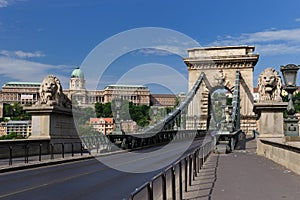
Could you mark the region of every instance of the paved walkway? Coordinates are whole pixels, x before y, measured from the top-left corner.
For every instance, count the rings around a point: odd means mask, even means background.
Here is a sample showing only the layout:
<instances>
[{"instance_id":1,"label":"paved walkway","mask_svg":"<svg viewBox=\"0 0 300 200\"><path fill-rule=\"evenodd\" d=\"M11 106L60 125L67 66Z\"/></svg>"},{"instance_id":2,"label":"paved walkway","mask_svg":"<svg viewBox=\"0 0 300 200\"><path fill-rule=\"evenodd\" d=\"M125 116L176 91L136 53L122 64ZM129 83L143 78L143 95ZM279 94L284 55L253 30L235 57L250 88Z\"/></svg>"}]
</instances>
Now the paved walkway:
<instances>
[{"instance_id":1,"label":"paved walkway","mask_svg":"<svg viewBox=\"0 0 300 200\"><path fill-rule=\"evenodd\" d=\"M246 143L246 150L235 151L235 152L228 154L212 154L207 161L199 176L193 182L192 187L189 187L188 192L184 194L184 199L197 199L228 200L282 200L300 200L300 176L297 175L281 166L261 156L256 155L256 140L251 140Z\"/></svg>"}]
</instances>

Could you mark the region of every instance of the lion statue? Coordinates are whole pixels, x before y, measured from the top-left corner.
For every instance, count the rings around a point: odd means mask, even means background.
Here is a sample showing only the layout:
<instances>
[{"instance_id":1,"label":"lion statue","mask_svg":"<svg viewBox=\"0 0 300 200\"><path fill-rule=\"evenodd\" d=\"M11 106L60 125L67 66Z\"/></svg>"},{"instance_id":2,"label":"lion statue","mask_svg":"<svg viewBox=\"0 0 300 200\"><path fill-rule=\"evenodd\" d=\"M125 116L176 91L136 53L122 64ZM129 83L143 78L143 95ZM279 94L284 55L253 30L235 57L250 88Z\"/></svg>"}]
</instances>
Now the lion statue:
<instances>
[{"instance_id":1,"label":"lion statue","mask_svg":"<svg viewBox=\"0 0 300 200\"><path fill-rule=\"evenodd\" d=\"M70 99L63 93L61 84L59 79L53 75L48 75L42 82L39 91L40 98L36 105L40 105L44 104L52 106L55 105L67 108L72 108L72 103Z\"/></svg>"},{"instance_id":2,"label":"lion statue","mask_svg":"<svg viewBox=\"0 0 300 200\"><path fill-rule=\"evenodd\" d=\"M260 75L258 79L258 86L259 98L259 102L273 101L282 102L281 92L282 88L282 82L281 78L276 70L272 68L266 68Z\"/></svg>"}]
</instances>

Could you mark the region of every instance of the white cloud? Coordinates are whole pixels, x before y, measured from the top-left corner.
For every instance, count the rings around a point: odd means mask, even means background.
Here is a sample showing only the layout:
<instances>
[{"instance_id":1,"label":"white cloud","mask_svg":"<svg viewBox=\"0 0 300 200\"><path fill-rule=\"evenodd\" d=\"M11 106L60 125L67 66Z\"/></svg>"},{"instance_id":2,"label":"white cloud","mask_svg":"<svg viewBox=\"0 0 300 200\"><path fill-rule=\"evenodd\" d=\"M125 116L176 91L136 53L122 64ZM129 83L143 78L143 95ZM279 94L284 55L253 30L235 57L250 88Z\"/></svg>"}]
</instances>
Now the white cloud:
<instances>
[{"instance_id":1,"label":"white cloud","mask_svg":"<svg viewBox=\"0 0 300 200\"><path fill-rule=\"evenodd\" d=\"M270 30L252 33L245 33L240 35L236 37L233 36L219 37L218 40L209 45L215 46L219 46L230 45L228 46L237 45L255 45L257 52L262 53L265 55L291 54L300 53L300 29L286 29L282 30Z\"/></svg>"},{"instance_id":2,"label":"white cloud","mask_svg":"<svg viewBox=\"0 0 300 200\"><path fill-rule=\"evenodd\" d=\"M18 59L8 57L0 56L0 72L1 80L4 81L9 81L14 80L23 81L42 82L43 78L50 74L53 74L58 76L58 77L61 81L64 87L64 88L68 86L69 77L67 76L61 75L57 75L57 72L67 68L70 66L59 65L61 66L59 66L46 64Z\"/></svg>"},{"instance_id":3,"label":"white cloud","mask_svg":"<svg viewBox=\"0 0 300 200\"><path fill-rule=\"evenodd\" d=\"M4 8L12 5L16 3L17 2L26 1L28 0L0 0L0 8Z\"/></svg>"},{"instance_id":4,"label":"white cloud","mask_svg":"<svg viewBox=\"0 0 300 200\"><path fill-rule=\"evenodd\" d=\"M254 46L256 47L257 50L258 48L259 53L266 55L281 55L295 53L299 54L300 52L300 44L291 46L291 45L280 43L282 44L274 44L258 45Z\"/></svg>"},{"instance_id":5,"label":"white cloud","mask_svg":"<svg viewBox=\"0 0 300 200\"><path fill-rule=\"evenodd\" d=\"M300 18L296 18L295 20L296 22L300 22Z\"/></svg>"},{"instance_id":6,"label":"white cloud","mask_svg":"<svg viewBox=\"0 0 300 200\"><path fill-rule=\"evenodd\" d=\"M0 53L2 55L9 57L24 58L32 58L43 57L46 55L41 52L42 51L29 52L25 52L20 50L16 51L13 51L1 50Z\"/></svg>"},{"instance_id":7,"label":"white cloud","mask_svg":"<svg viewBox=\"0 0 300 200\"><path fill-rule=\"evenodd\" d=\"M171 55L171 53L167 51L155 48L141 48L143 49L139 49L133 52L133 54L151 55L163 56L167 55Z\"/></svg>"},{"instance_id":8,"label":"white cloud","mask_svg":"<svg viewBox=\"0 0 300 200\"><path fill-rule=\"evenodd\" d=\"M133 54L140 54L138 53L145 55L154 55L163 56L176 54L177 55L183 55L187 54L186 47L175 46L165 45L163 46L155 46L151 48L145 48L139 49L133 52Z\"/></svg>"},{"instance_id":9,"label":"white cloud","mask_svg":"<svg viewBox=\"0 0 300 200\"><path fill-rule=\"evenodd\" d=\"M10 0L0 0L0 8L7 7L13 2Z\"/></svg>"}]
</instances>

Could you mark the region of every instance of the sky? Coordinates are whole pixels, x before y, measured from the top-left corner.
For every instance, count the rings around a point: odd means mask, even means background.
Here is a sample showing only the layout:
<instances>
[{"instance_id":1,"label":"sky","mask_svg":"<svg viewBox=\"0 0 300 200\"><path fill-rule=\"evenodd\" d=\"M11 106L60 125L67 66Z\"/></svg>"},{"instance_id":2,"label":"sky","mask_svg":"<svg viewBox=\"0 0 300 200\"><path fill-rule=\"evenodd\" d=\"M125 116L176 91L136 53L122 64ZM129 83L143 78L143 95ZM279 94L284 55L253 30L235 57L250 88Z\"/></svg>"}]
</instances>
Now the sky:
<instances>
[{"instance_id":1,"label":"sky","mask_svg":"<svg viewBox=\"0 0 300 200\"><path fill-rule=\"evenodd\" d=\"M300 64L300 1L296 0L281 1L277 0L255 0L249 1L227 0L191 0L187 1L165 0L126 0L0 0L0 85L10 81L40 82L49 74L55 74L61 81L64 88L69 88L70 73L78 66L89 71L84 71L88 89L101 88L114 83L151 85L150 89L152 93L163 93L167 91L172 93L187 92L187 68L181 58L187 55L185 49L192 48L197 44L202 47L236 45L255 45L255 53L260 55L259 61L254 69L254 86L257 85L257 77L266 67L272 67L278 70L281 65L291 64ZM151 45L143 40L159 41L164 38L163 42ZM184 44L180 50L174 46L175 42ZM182 36L182 41L174 40L176 34ZM169 32L175 36L167 38L162 37ZM142 35L136 36L139 31L146 31ZM147 35L153 28L155 32ZM151 48L158 46L162 48L156 49ZM300 84L298 72L298 85Z\"/></svg>"}]
</instances>

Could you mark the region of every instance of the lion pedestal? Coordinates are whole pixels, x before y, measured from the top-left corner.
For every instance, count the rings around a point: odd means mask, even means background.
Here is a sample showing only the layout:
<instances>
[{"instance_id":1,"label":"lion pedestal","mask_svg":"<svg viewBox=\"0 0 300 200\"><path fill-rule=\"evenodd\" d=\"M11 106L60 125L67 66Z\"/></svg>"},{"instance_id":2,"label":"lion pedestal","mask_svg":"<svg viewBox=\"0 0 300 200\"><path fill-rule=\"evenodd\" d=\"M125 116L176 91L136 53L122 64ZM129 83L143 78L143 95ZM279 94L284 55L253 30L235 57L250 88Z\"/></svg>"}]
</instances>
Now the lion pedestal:
<instances>
[{"instance_id":1,"label":"lion pedestal","mask_svg":"<svg viewBox=\"0 0 300 200\"><path fill-rule=\"evenodd\" d=\"M259 115L258 126L259 137L261 137L282 138L284 136L283 131L283 112L287 107L287 103L285 102L270 102L266 103L258 103L254 104L254 112Z\"/></svg>"},{"instance_id":2,"label":"lion pedestal","mask_svg":"<svg viewBox=\"0 0 300 200\"><path fill-rule=\"evenodd\" d=\"M283 111L286 110L288 104L282 101L281 95L282 87L282 82L281 78L276 70L272 68L266 68L260 75L258 81L258 85L259 99L258 103L254 104L254 111L259 117L258 123L258 127L259 137L271 137L275 138L278 137L282 138L284 134L283 133Z\"/></svg>"},{"instance_id":3,"label":"lion pedestal","mask_svg":"<svg viewBox=\"0 0 300 200\"><path fill-rule=\"evenodd\" d=\"M75 139L79 139L74 122L73 118L72 109L63 108L56 106L37 106L33 107L26 107L26 111L32 114L32 133L30 138L49 139L54 142L69 142Z\"/></svg>"},{"instance_id":4,"label":"lion pedestal","mask_svg":"<svg viewBox=\"0 0 300 200\"><path fill-rule=\"evenodd\" d=\"M58 78L52 75L48 75L43 81L40 88L39 95L39 101L34 105L30 107L27 107L24 109L32 115L32 133L29 139L50 139L50 144L56 145L55 148L59 151L62 147L67 152L72 150L72 143L74 150L80 150L81 146L80 141L75 125L73 117L72 106L70 99L62 92L62 88L60 82Z\"/></svg>"},{"instance_id":5,"label":"lion pedestal","mask_svg":"<svg viewBox=\"0 0 300 200\"><path fill-rule=\"evenodd\" d=\"M65 151L67 152L71 151L72 143L75 151L80 150L80 139L77 133L73 117L72 109L69 109L56 106L36 106L32 107L27 107L26 111L32 114L32 133L29 139L49 139L51 144L54 144L55 149L60 149L62 144L64 144Z\"/></svg>"}]
</instances>

